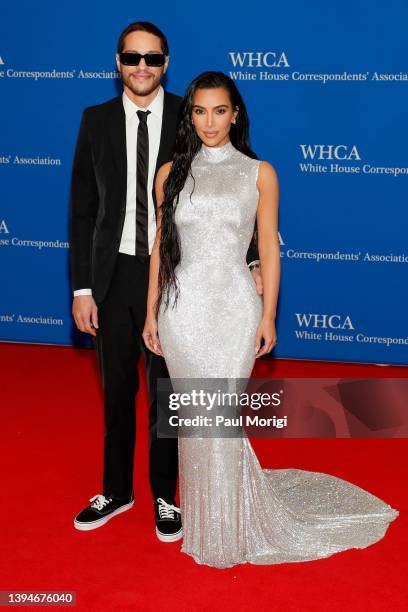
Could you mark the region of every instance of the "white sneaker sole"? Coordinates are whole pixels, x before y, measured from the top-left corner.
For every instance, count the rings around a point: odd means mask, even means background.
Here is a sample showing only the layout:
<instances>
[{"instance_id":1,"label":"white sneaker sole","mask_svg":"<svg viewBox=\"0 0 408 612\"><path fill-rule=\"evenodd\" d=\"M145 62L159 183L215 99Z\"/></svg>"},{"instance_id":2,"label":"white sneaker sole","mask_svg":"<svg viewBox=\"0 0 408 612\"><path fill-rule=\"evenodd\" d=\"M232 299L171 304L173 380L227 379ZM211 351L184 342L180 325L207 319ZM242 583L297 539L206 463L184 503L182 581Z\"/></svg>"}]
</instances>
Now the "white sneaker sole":
<instances>
[{"instance_id":1,"label":"white sneaker sole","mask_svg":"<svg viewBox=\"0 0 408 612\"><path fill-rule=\"evenodd\" d=\"M83 531L87 531L96 529L102 526L108 522L112 518L132 508L134 504L134 500L126 504L117 509L108 515L90 523L80 522L74 519L74 527L78 530Z\"/></svg>"},{"instance_id":2,"label":"white sneaker sole","mask_svg":"<svg viewBox=\"0 0 408 612\"><path fill-rule=\"evenodd\" d=\"M165 534L161 533L157 527L156 525L156 534L158 539L163 542L173 542L177 541L183 537L183 530L181 529L177 532L173 534Z\"/></svg>"}]
</instances>

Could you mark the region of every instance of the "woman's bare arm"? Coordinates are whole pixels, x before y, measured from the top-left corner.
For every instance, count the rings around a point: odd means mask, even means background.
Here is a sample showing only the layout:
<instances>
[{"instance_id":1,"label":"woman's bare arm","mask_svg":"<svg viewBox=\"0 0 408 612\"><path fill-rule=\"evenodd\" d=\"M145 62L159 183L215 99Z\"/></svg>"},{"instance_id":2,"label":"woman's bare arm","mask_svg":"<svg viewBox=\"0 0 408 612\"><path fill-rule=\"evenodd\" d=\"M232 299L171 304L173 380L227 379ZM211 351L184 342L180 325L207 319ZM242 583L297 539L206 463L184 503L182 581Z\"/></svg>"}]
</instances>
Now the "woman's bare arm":
<instances>
[{"instance_id":1,"label":"woman's bare arm","mask_svg":"<svg viewBox=\"0 0 408 612\"><path fill-rule=\"evenodd\" d=\"M256 352L258 357L270 351L276 343L275 321L280 281L280 251L278 229L278 218L279 184L277 175L272 165L265 161L260 163L257 185L259 192L259 197L257 213L258 239L258 246L260 259L263 288L263 313L262 324L256 339ZM263 336L265 343L259 351L260 341Z\"/></svg>"},{"instance_id":2,"label":"woman's bare arm","mask_svg":"<svg viewBox=\"0 0 408 612\"><path fill-rule=\"evenodd\" d=\"M162 206L164 198L164 183L167 178L171 168L172 162L169 162L160 167L156 177L155 187L157 207L156 212L156 235L150 258L149 277L149 282L147 300L147 313L144 331L143 332L143 338L147 347L152 351L162 356L160 344L157 332L157 312L156 307L158 295L158 280L160 264L160 246L161 232Z\"/></svg>"}]
</instances>

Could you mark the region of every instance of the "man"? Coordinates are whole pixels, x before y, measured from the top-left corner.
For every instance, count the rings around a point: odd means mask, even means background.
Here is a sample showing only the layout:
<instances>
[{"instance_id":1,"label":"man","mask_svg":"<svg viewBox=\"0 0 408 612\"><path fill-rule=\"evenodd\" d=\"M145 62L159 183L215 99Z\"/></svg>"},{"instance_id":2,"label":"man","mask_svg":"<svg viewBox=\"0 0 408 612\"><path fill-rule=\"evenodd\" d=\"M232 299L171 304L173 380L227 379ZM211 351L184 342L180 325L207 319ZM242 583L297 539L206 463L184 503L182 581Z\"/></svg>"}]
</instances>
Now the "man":
<instances>
[{"instance_id":1,"label":"man","mask_svg":"<svg viewBox=\"0 0 408 612\"><path fill-rule=\"evenodd\" d=\"M87 108L83 114L73 164L70 217L71 272L74 295L72 313L78 329L94 337L104 394L104 456L103 493L90 498L91 503L74 518L74 526L80 530L91 530L106 524L112 517L131 508L134 503L133 480L135 433L135 398L139 385L137 365L141 352L145 357L150 402L149 421L149 474L154 504L157 537L162 541L175 541L182 537L180 509L175 504L177 473L177 440L157 437L157 378L168 378L168 372L163 358L149 351L141 340L146 314L149 262L156 232L154 179L160 166L171 160L174 146L180 97L164 91L161 82L168 67L169 53L166 37L156 26L148 22L137 22L129 25L121 34L118 43L116 60L123 84L123 94L103 104ZM258 256L254 241L246 259L255 265ZM254 279L259 281L259 272L254 272Z\"/></svg>"}]
</instances>

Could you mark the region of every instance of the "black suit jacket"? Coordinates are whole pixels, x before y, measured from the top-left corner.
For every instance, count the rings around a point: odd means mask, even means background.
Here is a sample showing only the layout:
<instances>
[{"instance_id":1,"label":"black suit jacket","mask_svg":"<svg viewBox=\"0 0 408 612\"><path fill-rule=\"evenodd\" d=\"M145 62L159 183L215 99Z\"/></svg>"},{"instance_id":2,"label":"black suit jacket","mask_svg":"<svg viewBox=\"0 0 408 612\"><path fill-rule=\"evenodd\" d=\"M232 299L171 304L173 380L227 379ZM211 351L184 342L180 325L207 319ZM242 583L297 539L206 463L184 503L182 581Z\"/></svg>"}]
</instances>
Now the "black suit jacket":
<instances>
[{"instance_id":1,"label":"black suit jacket","mask_svg":"<svg viewBox=\"0 0 408 612\"><path fill-rule=\"evenodd\" d=\"M104 298L109 287L121 239L126 209L127 169L125 112L121 95L103 104L86 108L83 113L73 163L70 205L70 257L72 290L91 288L96 303L100 303ZM165 163L171 160L173 155L179 109L181 97L164 91L163 119L159 149L155 171L155 178L159 168ZM259 258L256 245L253 239L247 257L247 263ZM153 187L153 199L156 208L155 192Z\"/></svg>"}]
</instances>

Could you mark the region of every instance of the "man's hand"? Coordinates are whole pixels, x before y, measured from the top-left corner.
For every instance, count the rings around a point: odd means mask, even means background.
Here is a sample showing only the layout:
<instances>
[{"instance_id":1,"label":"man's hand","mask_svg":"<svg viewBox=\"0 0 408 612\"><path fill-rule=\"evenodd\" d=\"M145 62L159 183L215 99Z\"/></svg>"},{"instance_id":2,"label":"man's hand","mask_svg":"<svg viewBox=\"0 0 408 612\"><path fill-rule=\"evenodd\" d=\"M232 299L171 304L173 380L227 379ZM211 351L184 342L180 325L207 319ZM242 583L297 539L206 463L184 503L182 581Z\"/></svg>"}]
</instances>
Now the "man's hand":
<instances>
[{"instance_id":1,"label":"man's hand","mask_svg":"<svg viewBox=\"0 0 408 612\"><path fill-rule=\"evenodd\" d=\"M263 287L262 278L259 267L255 267L251 269L251 273L255 282L256 286L256 290L259 295L263 295Z\"/></svg>"},{"instance_id":2,"label":"man's hand","mask_svg":"<svg viewBox=\"0 0 408 612\"><path fill-rule=\"evenodd\" d=\"M96 337L96 329L98 329L98 308L92 296L84 295L86 296L75 296L73 300L72 312L77 328L82 332L88 333Z\"/></svg>"}]
</instances>

